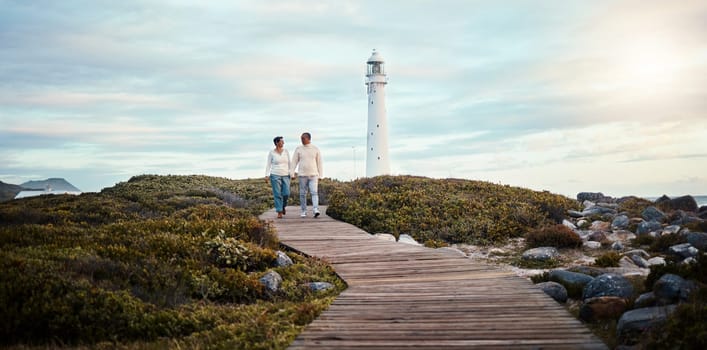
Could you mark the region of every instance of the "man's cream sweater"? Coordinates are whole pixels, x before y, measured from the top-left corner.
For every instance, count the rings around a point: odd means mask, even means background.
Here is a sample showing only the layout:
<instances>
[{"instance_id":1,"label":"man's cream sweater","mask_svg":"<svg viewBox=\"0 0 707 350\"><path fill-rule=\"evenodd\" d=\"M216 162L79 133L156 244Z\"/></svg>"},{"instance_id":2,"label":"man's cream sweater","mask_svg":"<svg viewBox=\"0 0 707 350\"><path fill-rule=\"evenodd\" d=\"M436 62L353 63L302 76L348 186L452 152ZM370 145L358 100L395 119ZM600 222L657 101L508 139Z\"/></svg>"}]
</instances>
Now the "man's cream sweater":
<instances>
[{"instance_id":1,"label":"man's cream sweater","mask_svg":"<svg viewBox=\"0 0 707 350\"><path fill-rule=\"evenodd\" d=\"M311 144L306 145L301 145L296 148L293 155L290 172L291 176L294 176L295 171L297 171L298 176L318 176L320 179L323 175L323 171L321 155L319 149L315 146Z\"/></svg>"}]
</instances>

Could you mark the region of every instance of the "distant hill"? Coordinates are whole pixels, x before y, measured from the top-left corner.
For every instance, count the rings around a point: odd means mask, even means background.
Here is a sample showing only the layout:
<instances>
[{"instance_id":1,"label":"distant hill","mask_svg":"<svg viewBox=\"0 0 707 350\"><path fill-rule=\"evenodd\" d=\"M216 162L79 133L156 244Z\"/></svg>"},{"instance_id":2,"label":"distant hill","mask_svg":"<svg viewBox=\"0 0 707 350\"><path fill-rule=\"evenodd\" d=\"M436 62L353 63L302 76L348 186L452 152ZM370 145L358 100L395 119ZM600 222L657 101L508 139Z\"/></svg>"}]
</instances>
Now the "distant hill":
<instances>
[{"instance_id":1,"label":"distant hill","mask_svg":"<svg viewBox=\"0 0 707 350\"><path fill-rule=\"evenodd\" d=\"M4 182L0 181L0 202L2 202L10 200L14 198L19 192L23 190L23 187L18 185L4 183Z\"/></svg>"},{"instance_id":2,"label":"distant hill","mask_svg":"<svg viewBox=\"0 0 707 350\"><path fill-rule=\"evenodd\" d=\"M29 181L22 184L19 186L25 189L44 190L50 187L52 191L63 192L67 191L70 192L81 192L81 190L77 188L64 179L62 178L50 178L46 180Z\"/></svg>"}]
</instances>

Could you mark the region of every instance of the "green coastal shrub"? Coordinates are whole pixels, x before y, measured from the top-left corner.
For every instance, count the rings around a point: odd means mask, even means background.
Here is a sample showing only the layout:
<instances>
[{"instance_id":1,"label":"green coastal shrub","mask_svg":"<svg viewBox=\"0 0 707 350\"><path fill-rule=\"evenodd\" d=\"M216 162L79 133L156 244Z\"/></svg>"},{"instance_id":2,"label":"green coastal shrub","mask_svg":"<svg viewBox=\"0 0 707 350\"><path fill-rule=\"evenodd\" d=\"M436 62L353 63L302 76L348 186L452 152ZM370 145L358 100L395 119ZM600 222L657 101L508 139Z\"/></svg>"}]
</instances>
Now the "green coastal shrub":
<instances>
[{"instance_id":1,"label":"green coastal shrub","mask_svg":"<svg viewBox=\"0 0 707 350\"><path fill-rule=\"evenodd\" d=\"M345 286L329 266L312 259L292 254L295 266L275 268L285 278L283 290L275 294L265 293L258 277L273 267L279 242L272 227L255 216L270 207L272 200L271 189L261 180L232 180L202 176L164 176L142 175L98 193L75 196L41 196L0 203L0 347L39 347L72 346L94 348L285 348L302 328L322 311ZM325 293L314 293L302 287L313 281L328 281L336 286Z\"/></svg>"},{"instance_id":2,"label":"green coastal shrub","mask_svg":"<svg viewBox=\"0 0 707 350\"><path fill-rule=\"evenodd\" d=\"M594 265L601 267L618 267L621 256L618 252L614 251L609 251L596 258Z\"/></svg>"},{"instance_id":3,"label":"green coastal shrub","mask_svg":"<svg viewBox=\"0 0 707 350\"><path fill-rule=\"evenodd\" d=\"M341 184L330 189L328 215L357 226L371 233L387 232L397 236L404 233L409 234L420 242L430 241L443 241L453 243L487 244L521 236L530 229L558 222L567 209L577 209L577 202L562 196L515 187L494 184L486 182L455 179L434 179L410 176L378 176Z\"/></svg>"},{"instance_id":4,"label":"green coastal shrub","mask_svg":"<svg viewBox=\"0 0 707 350\"><path fill-rule=\"evenodd\" d=\"M562 224L558 224L550 226L546 226L529 231L525 236L526 244L528 248L543 247L549 246L559 248L577 248L582 246L582 239L573 230Z\"/></svg>"}]
</instances>

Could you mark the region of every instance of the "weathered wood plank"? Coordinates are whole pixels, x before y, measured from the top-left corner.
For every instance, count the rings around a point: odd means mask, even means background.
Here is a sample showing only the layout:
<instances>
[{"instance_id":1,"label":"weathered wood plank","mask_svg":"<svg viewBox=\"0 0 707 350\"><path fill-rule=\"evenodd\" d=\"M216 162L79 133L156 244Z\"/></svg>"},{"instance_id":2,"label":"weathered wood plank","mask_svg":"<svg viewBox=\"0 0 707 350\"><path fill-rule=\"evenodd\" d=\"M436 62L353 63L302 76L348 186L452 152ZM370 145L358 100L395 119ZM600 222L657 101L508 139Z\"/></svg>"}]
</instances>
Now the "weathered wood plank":
<instances>
[{"instance_id":1,"label":"weathered wood plank","mask_svg":"<svg viewBox=\"0 0 707 350\"><path fill-rule=\"evenodd\" d=\"M324 214L319 218L300 218L296 215L287 216L283 219L276 219L272 209L260 217L265 220L271 220L283 245L307 255L314 256L331 263L337 273L350 286L315 321L308 325L291 345L289 349L441 349L487 348L492 349L606 349L605 345L561 306L527 281L495 267L474 261L452 251L438 250L379 239L351 225L334 220ZM288 212L297 213L299 208L288 207Z\"/></svg>"}]
</instances>

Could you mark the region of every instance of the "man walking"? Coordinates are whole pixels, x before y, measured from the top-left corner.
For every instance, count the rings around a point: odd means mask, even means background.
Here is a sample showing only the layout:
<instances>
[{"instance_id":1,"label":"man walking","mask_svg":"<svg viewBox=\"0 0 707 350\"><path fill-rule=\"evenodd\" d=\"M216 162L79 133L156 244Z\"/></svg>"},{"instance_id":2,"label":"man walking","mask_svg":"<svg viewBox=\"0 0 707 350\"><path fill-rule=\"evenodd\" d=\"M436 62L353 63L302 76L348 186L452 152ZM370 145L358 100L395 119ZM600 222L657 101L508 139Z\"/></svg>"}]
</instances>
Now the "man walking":
<instances>
[{"instance_id":1,"label":"man walking","mask_svg":"<svg viewBox=\"0 0 707 350\"><path fill-rule=\"evenodd\" d=\"M296 148L293 155L290 172L292 179L295 179L295 169L297 169L297 176L299 180L299 189L301 212L300 217L307 217L307 203L306 199L307 189L310 192L312 201L314 218L320 217L318 191L318 179L322 176L323 172L321 155L319 149L315 146L311 144L311 134L306 132L301 135L302 145Z\"/></svg>"}]
</instances>

